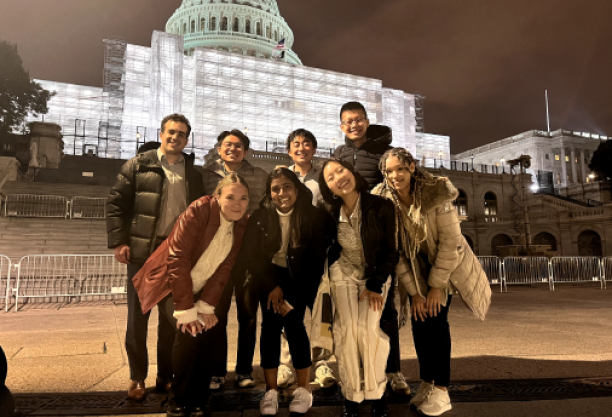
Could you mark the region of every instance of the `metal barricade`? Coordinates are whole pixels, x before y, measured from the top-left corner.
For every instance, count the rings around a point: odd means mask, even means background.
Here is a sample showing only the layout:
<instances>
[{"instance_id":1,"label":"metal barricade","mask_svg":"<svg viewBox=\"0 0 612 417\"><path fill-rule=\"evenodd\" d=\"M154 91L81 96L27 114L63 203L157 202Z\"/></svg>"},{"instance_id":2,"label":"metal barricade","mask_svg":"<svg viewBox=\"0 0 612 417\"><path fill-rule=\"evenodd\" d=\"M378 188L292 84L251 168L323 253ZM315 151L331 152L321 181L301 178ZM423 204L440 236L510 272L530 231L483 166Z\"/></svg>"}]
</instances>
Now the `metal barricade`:
<instances>
[{"instance_id":1,"label":"metal barricade","mask_svg":"<svg viewBox=\"0 0 612 417\"><path fill-rule=\"evenodd\" d=\"M600 282L601 289L606 289L605 279L602 279L602 267L600 259L596 257L554 257L550 259L551 281L551 289L554 290L554 283L585 282Z\"/></svg>"},{"instance_id":2,"label":"metal barricade","mask_svg":"<svg viewBox=\"0 0 612 417\"><path fill-rule=\"evenodd\" d=\"M20 259L15 289L15 311L18 311L19 298L44 298L43 302L60 302L67 298L78 297L82 300L125 298L127 277L126 265L117 262L113 255L28 255Z\"/></svg>"},{"instance_id":3,"label":"metal barricade","mask_svg":"<svg viewBox=\"0 0 612 417\"><path fill-rule=\"evenodd\" d=\"M603 257L601 260L602 276L601 274L602 280L603 282L604 280L604 286L606 281L612 281L612 256L608 257Z\"/></svg>"},{"instance_id":4,"label":"metal barricade","mask_svg":"<svg viewBox=\"0 0 612 417\"><path fill-rule=\"evenodd\" d=\"M549 260L545 257L507 257L503 260L504 284L507 292L507 285L520 284L525 284L548 283L551 290L553 289L550 278Z\"/></svg>"},{"instance_id":5,"label":"metal barricade","mask_svg":"<svg viewBox=\"0 0 612 417\"><path fill-rule=\"evenodd\" d=\"M104 219L106 216L106 198L97 198L75 197L70 200L70 219Z\"/></svg>"},{"instance_id":6,"label":"metal barricade","mask_svg":"<svg viewBox=\"0 0 612 417\"><path fill-rule=\"evenodd\" d=\"M35 217L58 218L67 218L68 201L64 196L47 195L14 194L7 194L4 205L4 215L15 217Z\"/></svg>"},{"instance_id":7,"label":"metal barricade","mask_svg":"<svg viewBox=\"0 0 612 417\"><path fill-rule=\"evenodd\" d=\"M0 255L0 299L4 298L5 302L5 311L8 311L8 307L11 296L11 274L12 264L10 260L7 256Z\"/></svg>"},{"instance_id":8,"label":"metal barricade","mask_svg":"<svg viewBox=\"0 0 612 417\"><path fill-rule=\"evenodd\" d=\"M477 256L478 259L491 285L500 285L500 292L504 291L503 290L503 264L500 258L495 256Z\"/></svg>"}]
</instances>

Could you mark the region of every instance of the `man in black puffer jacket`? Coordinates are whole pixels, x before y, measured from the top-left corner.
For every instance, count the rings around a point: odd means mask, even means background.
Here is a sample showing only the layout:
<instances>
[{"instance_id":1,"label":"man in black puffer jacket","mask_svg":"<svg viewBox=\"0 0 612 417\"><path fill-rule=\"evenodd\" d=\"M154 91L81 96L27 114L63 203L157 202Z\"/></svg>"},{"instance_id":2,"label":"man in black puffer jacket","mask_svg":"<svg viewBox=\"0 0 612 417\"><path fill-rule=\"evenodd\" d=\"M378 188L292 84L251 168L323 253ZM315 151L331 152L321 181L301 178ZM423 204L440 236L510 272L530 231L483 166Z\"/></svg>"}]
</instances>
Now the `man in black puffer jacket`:
<instances>
[{"instance_id":1,"label":"man in black puffer jacket","mask_svg":"<svg viewBox=\"0 0 612 417\"><path fill-rule=\"evenodd\" d=\"M107 201L107 217L108 248L114 249L116 259L120 262L127 264L128 276L127 289L128 315L126 337L126 347L132 380L128 392L128 398L142 401L145 391L144 381L148 371L148 356L146 343L149 313L143 314L132 280L147 259L169 234L179 216L191 202L205 195L201 173L194 166L194 155L183 154L191 129L188 120L182 115L174 114L164 118L161 125L160 136L161 146L157 149L147 151L131 159L124 164L111 191ZM158 328L157 367L156 389L168 389L172 380L172 347L174 340L175 330L164 318L160 317Z\"/></svg>"},{"instance_id":2,"label":"man in black puffer jacket","mask_svg":"<svg viewBox=\"0 0 612 417\"><path fill-rule=\"evenodd\" d=\"M348 102L342 106L340 113L341 128L345 135L345 145L338 147L334 153L334 157L352 164L357 172L367 181L370 190L376 185L383 181L383 176L378 167L381 156L391 148L392 134L390 127L379 125L370 125L366 110L360 102ZM389 337L391 347L386 369L390 388L397 394L409 395L410 389L401 372L400 363L399 329L398 314L395 304L395 276L394 283L391 287L382 314L380 324L381 328Z\"/></svg>"}]
</instances>

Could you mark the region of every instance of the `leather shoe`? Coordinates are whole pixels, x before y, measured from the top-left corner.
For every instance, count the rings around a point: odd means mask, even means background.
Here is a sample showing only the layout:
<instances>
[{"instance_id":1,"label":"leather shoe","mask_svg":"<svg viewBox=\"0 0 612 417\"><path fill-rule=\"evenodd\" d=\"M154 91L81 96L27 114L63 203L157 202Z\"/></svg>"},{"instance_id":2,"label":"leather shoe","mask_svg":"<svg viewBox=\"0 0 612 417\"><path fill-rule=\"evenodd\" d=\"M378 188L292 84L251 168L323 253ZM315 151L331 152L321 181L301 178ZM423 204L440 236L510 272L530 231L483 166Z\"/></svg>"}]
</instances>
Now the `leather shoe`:
<instances>
[{"instance_id":1,"label":"leather shoe","mask_svg":"<svg viewBox=\"0 0 612 417\"><path fill-rule=\"evenodd\" d=\"M156 379L156 386L155 390L158 392L165 392L169 393L173 382L172 378L164 378L157 376Z\"/></svg>"},{"instance_id":2,"label":"leather shoe","mask_svg":"<svg viewBox=\"0 0 612 417\"><path fill-rule=\"evenodd\" d=\"M132 380L130 386L128 390L128 398L132 400L141 401L144 399L145 395L145 385L144 381L140 381Z\"/></svg>"},{"instance_id":3,"label":"leather shoe","mask_svg":"<svg viewBox=\"0 0 612 417\"><path fill-rule=\"evenodd\" d=\"M167 417L186 417L185 408L186 407L177 406L175 405L171 406L169 405L167 409Z\"/></svg>"}]
</instances>

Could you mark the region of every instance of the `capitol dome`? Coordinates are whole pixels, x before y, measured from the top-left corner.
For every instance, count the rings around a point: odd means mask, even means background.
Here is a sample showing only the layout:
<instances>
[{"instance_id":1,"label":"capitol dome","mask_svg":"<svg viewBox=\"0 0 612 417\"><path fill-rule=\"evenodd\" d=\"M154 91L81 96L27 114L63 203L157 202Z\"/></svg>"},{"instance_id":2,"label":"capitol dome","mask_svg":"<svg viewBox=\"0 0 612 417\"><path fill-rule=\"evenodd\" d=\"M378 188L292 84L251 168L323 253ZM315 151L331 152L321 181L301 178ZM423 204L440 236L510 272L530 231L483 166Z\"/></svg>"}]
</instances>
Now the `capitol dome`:
<instances>
[{"instance_id":1,"label":"capitol dome","mask_svg":"<svg viewBox=\"0 0 612 417\"><path fill-rule=\"evenodd\" d=\"M166 24L166 32L184 36L184 49L186 54L191 54L195 48L200 47L232 52L250 56L269 58L274 54L279 55L273 49L281 39L285 38L285 60L290 63L301 65L301 60L291 49L294 42L293 33L280 14L276 0L183 0L181 5L174 13Z\"/></svg>"}]
</instances>

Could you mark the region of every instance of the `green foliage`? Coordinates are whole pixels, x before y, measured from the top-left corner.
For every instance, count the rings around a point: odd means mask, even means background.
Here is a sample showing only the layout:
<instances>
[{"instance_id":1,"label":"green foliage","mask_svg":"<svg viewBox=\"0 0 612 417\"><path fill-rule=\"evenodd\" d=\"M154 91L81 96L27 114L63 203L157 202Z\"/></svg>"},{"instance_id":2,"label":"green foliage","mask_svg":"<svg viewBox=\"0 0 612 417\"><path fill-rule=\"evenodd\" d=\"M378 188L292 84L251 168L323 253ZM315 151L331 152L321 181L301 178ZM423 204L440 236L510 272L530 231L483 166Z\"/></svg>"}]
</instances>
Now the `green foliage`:
<instances>
[{"instance_id":1,"label":"green foliage","mask_svg":"<svg viewBox=\"0 0 612 417\"><path fill-rule=\"evenodd\" d=\"M0 135L10 133L15 130L22 130L25 119L31 112L34 116L48 113L47 102L55 94L46 90L39 84L31 80L27 71L23 68L23 64L17 50L17 46L4 41L0 40Z\"/></svg>"},{"instance_id":2,"label":"green foliage","mask_svg":"<svg viewBox=\"0 0 612 417\"><path fill-rule=\"evenodd\" d=\"M612 140L607 140L601 142L597 149L594 153L591 161L588 166L594 172L598 179L605 179L609 180L612 179Z\"/></svg>"}]
</instances>

